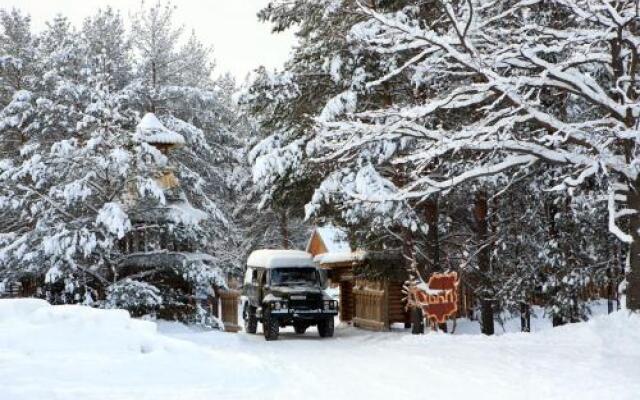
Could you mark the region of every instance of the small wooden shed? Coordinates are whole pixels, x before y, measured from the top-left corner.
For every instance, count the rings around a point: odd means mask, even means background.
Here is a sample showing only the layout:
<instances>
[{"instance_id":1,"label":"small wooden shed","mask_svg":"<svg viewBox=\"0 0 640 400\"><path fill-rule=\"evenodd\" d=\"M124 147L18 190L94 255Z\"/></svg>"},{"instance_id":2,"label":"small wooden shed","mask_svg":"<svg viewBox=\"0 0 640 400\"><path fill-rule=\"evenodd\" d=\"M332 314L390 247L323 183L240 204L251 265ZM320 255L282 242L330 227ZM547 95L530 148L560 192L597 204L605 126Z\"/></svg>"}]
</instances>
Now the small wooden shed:
<instances>
[{"instance_id":1,"label":"small wooden shed","mask_svg":"<svg viewBox=\"0 0 640 400\"><path fill-rule=\"evenodd\" d=\"M315 257L321 268L327 270L330 280L340 283L340 321L353 322L354 326L366 329L381 331L389 330L394 323L402 323L408 327L410 323L410 314L406 309L403 290L403 286L408 278L408 274L404 259L399 252L389 251L372 252L368 251L358 251L349 253L328 253Z\"/></svg>"}]
</instances>

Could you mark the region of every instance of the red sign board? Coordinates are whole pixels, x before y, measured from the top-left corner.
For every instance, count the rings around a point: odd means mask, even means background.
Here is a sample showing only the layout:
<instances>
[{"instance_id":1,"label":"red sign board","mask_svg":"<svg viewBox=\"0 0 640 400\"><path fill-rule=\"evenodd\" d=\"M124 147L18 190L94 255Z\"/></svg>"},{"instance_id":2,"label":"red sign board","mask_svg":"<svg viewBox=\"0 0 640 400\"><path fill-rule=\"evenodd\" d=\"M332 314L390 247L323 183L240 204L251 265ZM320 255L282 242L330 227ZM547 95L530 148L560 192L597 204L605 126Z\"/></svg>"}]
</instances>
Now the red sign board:
<instances>
[{"instance_id":1,"label":"red sign board","mask_svg":"<svg viewBox=\"0 0 640 400\"><path fill-rule=\"evenodd\" d=\"M426 316L430 319L440 324L445 323L447 318L455 314L458 309L458 277L455 271L450 273L443 273L433 274L430 278L426 290L415 286L409 289L409 305L416 307L421 307Z\"/></svg>"}]
</instances>

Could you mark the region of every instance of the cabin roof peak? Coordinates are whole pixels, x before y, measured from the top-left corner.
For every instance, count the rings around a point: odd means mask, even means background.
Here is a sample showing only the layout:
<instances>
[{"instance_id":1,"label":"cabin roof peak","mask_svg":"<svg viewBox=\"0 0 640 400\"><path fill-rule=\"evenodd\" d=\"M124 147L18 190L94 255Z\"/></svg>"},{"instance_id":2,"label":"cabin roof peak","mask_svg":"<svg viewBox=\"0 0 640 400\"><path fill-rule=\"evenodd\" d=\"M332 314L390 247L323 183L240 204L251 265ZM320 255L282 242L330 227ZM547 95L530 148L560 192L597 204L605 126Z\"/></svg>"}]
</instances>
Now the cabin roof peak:
<instances>
[{"instance_id":1,"label":"cabin roof peak","mask_svg":"<svg viewBox=\"0 0 640 400\"><path fill-rule=\"evenodd\" d=\"M154 113L147 113L141 120L136 129L135 139L139 141L154 145L163 145L180 146L185 144L185 140L182 135L166 128L160 121Z\"/></svg>"}]
</instances>

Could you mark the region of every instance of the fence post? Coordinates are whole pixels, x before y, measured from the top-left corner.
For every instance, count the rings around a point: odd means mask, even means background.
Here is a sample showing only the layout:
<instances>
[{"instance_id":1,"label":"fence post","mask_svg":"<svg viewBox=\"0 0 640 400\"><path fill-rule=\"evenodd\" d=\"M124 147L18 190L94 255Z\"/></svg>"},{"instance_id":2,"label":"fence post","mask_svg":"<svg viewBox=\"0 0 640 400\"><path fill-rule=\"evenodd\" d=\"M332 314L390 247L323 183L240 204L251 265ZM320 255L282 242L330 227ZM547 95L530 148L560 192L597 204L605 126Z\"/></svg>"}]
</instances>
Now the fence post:
<instances>
[{"instance_id":1,"label":"fence post","mask_svg":"<svg viewBox=\"0 0 640 400\"><path fill-rule=\"evenodd\" d=\"M221 308L221 318L224 325L224 330L228 332L237 332L241 329L238 323L238 313L239 307L240 291L236 290L223 290L219 293Z\"/></svg>"}]
</instances>

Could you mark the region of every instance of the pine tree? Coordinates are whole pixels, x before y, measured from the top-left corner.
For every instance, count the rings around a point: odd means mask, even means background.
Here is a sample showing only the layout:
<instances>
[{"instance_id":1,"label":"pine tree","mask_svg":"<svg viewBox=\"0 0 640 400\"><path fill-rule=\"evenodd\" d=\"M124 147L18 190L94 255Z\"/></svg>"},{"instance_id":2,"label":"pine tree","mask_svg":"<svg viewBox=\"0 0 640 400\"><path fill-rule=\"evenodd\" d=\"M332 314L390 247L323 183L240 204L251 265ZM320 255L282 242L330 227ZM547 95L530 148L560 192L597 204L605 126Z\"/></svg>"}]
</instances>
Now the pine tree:
<instances>
[{"instance_id":1,"label":"pine tree","mask_svg":"<svg viewBox=\"0 0 640 400\"><path fill-rule=\"evenodd\" d=\"M111 8L100 9L92 16L88 17L84 20L80 34L87 49L88 64L92 70L91 75L95 77L107 77L102 79L107 81L111 89L118 90L124 88L131 78L131 47L130 40L126 35L125 24L119 12Z\"/></svg>"}]
</instances>

